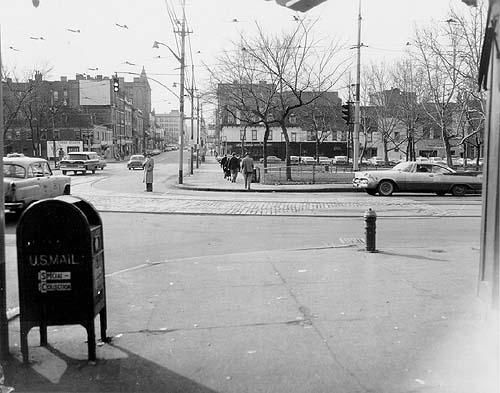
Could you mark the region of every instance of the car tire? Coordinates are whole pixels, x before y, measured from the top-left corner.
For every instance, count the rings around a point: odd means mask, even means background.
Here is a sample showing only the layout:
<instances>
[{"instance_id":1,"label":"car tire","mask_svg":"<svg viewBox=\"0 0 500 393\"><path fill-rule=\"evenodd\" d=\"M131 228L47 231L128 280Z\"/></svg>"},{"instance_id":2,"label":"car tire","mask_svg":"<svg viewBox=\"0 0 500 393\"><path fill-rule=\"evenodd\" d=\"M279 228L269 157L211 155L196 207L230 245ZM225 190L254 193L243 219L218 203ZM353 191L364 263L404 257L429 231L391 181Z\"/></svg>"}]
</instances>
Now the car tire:
<instances>
[{"instance_id":1,"label":"car tire","mask_svg":"<svg viewBox=\"0 0 500 393\"><path fill-rule=\"evenodd\" d=\"M373 196L376 195L377 191L378 190L370 189L366 189L366 191L365 189L366 193Z\"/></svg>"},{"instance_id":2,"label":"car tire","mask_svg":"<svg viewBox=\"0 0 500 393\"><path fill-rule=\"evenodd\" d=\"M77 175L77 171L73 171L74 175Z\"/></svg>"},{"instance_id":3,"label":"car tire","mask_svg":"<svg viewBox=\"0 0 500 393\"><path fill-rule=\"evenodd\" d=\"M459 185L454 185L451 190L452 195L455 196L464 196L467 190L467 188L465 185L457 184Z\"/></svg>"},{"instance_id":4,"label":"car tire","mask_svg":"<svg viewBox=\"0 0 500 393\"><path fill-rule=\"evenodd\" d=\"M64 188L63 195L70 195L71 191L71 187L72 186L68 185Z\"/></svg>"},{"instance_id":5,"label":"car tire","mask_svg":"<svg viewBox=\"0 0 500 393\"><path fill-rule=\"evenodd\" d=\"M128 170L132 170L133 169L129 167Z\"/></svg>"},{"instance_id":6,"label":"car tire","mask_svg":"<svg viewBox=\"0 0 500 393\"><path fill-rule=\"evenodd\" d=\"M65 175L67 174L67 171L62 171L62 174Z\"/></svg>"},{"instance_id":7,"label":"car tire","mask_svg":"<svg viewBox=\"0 0 500 393\"><path fill-rule=\"evenodd\" d=\"M97 169L93 169L92 172L92 174L95 174L96 170Z\"/></svg>"},{"instance_id":8,"label":"car tire","mask_svg":"<svg viewBox=\"0 0 500 393\"><path fill-rule=\"evenodd\" d=\"M393 194L395 187L393 182L386 180L382 180L379 184L377 188L379 195L384 196L390 196Z\"/></svg>"},{"instance_id":9,"label":"car tire","mask_svg":"<svg viewBox=\"0 0 500 393\"><path fill-rule=\"evenodd\" d=\"M85 169L83 172L82 170L82 175L86 175L87 171Z\"/></svg>"}]
</instances>

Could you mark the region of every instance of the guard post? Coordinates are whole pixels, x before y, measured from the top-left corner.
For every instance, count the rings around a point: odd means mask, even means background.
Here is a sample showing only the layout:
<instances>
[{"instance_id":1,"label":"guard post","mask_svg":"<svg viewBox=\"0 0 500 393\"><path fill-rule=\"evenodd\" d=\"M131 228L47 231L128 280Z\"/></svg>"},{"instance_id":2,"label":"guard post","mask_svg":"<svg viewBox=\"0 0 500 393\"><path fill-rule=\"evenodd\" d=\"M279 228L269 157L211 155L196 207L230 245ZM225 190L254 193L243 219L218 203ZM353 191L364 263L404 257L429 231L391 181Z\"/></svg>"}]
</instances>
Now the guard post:
<instances>
[{"instance_id":1,"label":"guard post","mask_svg":"<svg viewBox=\"0 0 500 393\"><path fill-rule=\"evenodd\" d=\"M21 350L24 364L29 362L28 341L28 334L32 327L38 326L40 331L40 346L47 346L47 326L80 324L86 329L88 338L88 360L96 360L95 317L99 313L101 341L106 341L107 318L106 313L105 278L102 222L99 215L92 205L82 199L67 195L55 198L38 201L27 208L21 216L17 228L17 249L20 316L20 328Z\"/></svg>"}]
</instances>

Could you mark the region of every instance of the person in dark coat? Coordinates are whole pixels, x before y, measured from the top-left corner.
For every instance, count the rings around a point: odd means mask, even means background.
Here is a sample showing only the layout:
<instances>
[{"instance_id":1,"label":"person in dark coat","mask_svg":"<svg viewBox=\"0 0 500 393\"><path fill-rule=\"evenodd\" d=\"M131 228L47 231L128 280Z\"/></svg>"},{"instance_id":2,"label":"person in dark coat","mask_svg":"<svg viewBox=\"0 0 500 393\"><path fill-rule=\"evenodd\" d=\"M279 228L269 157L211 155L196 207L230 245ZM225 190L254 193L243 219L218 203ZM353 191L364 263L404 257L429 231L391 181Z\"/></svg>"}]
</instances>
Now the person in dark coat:
<instances>
[{"instance_id":1,"label":"person in dark coat","mask_svg":"<svg viewBox=\"0 0 500 393\"><path fill-rule=\"evenodd\" d=\"M147 183L146 184L146 191L148 192L152 192L153 190L153 177L154 165L154 161L150 153L146 155L147 158L144 164L144 177L143 182Z\"/></svg>"},{"instance_id":2,"label":"person in dark coat","mask_svg":"<svg viewBox=\"0 0 500 393\"><path fill-rule=\"evenodd\" d=\"M235 183L237 178L237 175L239 171L240 167L240 161L235 152L233 152L231 157L230 158L228 163L228 167L231 173L231 182Z\"/></svg>"},{"instance_id":3,"label":"person in dark coat","mask_svg":"<svg viewBox=\"0 0 500 393\"><path fill-rule=\"evenodd\" d=\"M224 179L225 179L229 180L230 176L230 172L228 168L228 163L229 159L225 153L224 156L220 159L220 164L224 174Z\"/></svg>"}]
</instances>

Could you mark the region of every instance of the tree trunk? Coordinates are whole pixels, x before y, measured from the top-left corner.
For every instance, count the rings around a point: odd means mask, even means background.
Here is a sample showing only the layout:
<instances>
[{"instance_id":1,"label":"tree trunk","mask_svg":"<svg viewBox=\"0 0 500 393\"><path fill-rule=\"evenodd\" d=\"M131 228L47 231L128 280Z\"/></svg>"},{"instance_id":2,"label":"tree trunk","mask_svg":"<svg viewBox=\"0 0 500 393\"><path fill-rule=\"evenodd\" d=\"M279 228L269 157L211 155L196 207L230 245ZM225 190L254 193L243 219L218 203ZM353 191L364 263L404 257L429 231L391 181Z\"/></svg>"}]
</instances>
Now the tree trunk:
<instances>
[{"instance_id":1,"label":"tree trunk","mask_svg":"<svg viewBox=\"0 0 500 393\"><path fill-rule=\"evenodd\" d=\"M285 155L286 175L286 180L291 182L292 178L292 174L290 162L289 145L290 144L286 126L283 124L281 124L282 133L285 139Z\"/></svg>"}]
</instances>

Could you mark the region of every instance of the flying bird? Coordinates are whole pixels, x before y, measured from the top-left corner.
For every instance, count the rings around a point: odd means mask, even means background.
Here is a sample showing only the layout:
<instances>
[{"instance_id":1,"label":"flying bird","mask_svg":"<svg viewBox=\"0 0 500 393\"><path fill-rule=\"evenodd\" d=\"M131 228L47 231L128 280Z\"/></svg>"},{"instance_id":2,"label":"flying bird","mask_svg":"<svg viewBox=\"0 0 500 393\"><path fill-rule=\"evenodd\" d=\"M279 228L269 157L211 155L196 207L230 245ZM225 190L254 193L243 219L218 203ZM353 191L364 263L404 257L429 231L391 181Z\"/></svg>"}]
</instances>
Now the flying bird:
<instances>
[{"instance_id":1,"label":"flying bird","mask_svg":"<svg viewBox=\"0 0 500 393\"><path fill-rule=\"evenodd\" d=\"M300 21L299 17L295 15L293 17L294 21Z\"/></svg>"},{"instance_id":2,"label":"flying bird","mask_svg":"<svg viewBox=\"0 0 500 393\"><path fill-rule=\"evenodd\" d=\"M230 21L233 22L238 22L240 21L236 18L234 18Z\"/></svg>"},{"instance_id":3,"label":"flying bird","mask_svg":"<svg viewBox=\"0 0 500 393\"><path fill-rule=\"evenodd\" d=\"M66 30L74 33L80 33L80 29L69 29L69 28Z\"/></svg>"},{"instance_id":4,"label":"flying bird","mask_svg":"<svg viewBox=\"0 0 500 393\"><path fill-rule=\"evenodd\" d=\"M100 69L96 67L97 68L88 68L88 70L96 71Z\"/></svg>"},{"instance_id":5,"label":"flying bird","mask_svg":"<svg viewBox=\"0 0 500 393\"><path fill-rule=\"evenodd\" d=\"M122 64L125 64L135 66L136 64L129 62L130 61L126 61Z\"/></svg>"},{"instance_id":6,"label":"flying bird","mask_svg":"<svg viewBox=\"0 0 500 393\"><path fill-rule=\"evenodd\" d=\"M11 46L8 48L15 51L19 51L19 50Z\"/></svg>"},{"instance_id":7,"label":"flying bird","mask_svg":"<svg viewBox=\"0 0 500 393\"><path fill-rule=\"evenodd\" d=\"M115 25L121 28L129 29L128 28L128 26L126 24L122 25L121 25L117 23L115 23Z\"/></svg>"},{"instance_id":8,"label":"flying bird","mask_svg":"<svg viewBox=\"0 0 500 393\"><path fill-rule=\"evenodd\" d=\"M35 40L44 40L44 38L42 37L36 37L30 36L30 39Z\"/></svg>"}]
</instances>

